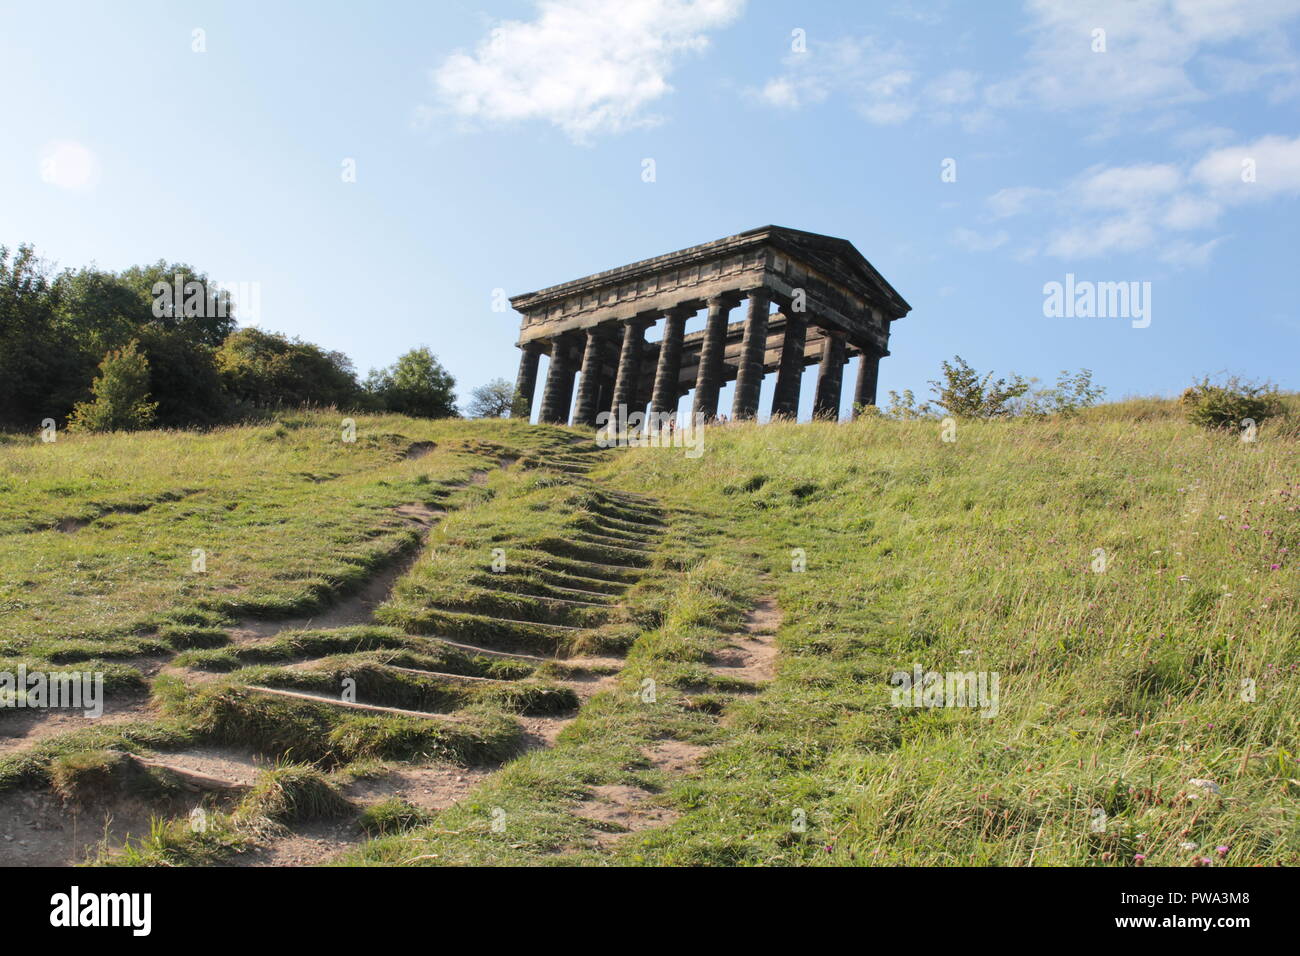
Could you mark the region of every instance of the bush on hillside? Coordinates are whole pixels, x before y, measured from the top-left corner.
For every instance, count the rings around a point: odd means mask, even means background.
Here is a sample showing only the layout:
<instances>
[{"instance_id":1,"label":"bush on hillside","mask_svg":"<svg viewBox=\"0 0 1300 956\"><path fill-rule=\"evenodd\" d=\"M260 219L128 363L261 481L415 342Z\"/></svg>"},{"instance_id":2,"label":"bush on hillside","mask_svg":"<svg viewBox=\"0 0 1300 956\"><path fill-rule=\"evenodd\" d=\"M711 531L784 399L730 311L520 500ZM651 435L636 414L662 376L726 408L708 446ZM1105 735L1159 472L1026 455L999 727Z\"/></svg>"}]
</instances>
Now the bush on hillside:
<instances>
[{"instance_id":1,"label":"bush on hillside","mask_svg":"<svg viewBox=\"0 0 1300 956\"><path fill-rule=\"evenodd\" d=\"M1095 406L1105 393L1105 388L1092 384L1092 370L1084 368L1072 374L1067 370L1062 370L1054 387L1034 389L1023 398L1021 413L1037 417L1075 415L1082 409Z\"/></svg>"},{"instance_id":2,"label":"bush on hillside","mask_svg":"<svg viewBox=\"0 0 1300 956\"><path fill-rule=\"evenodd\" d=\"M69 424L70 430L93 432L126 431L146 428L153 423L158 403L149 401L149 364L145 356L139 353L135 339L122 349L109 352L99 366L100 374L92 384L93 401L79 403L75 406Z\"/></svg>"},{"instance_id":3,"label":"bush on hillside","mask_svg":"<svg viewBox=\"0 0 1300 956\"><path fill-rule=\"evenodd\" d=\"M1282 412L1282 400L1275 386L1268 383L1255 383L1233 376L1220 383L1212 383L1207 377L1185 390L1180 398L1180 403L1189 422L1207 428L1239 428L1247 419L1257 424Z\"/></svg>"},{"instance_id":4,"label":"bush on hillside","mask_svg":"<svg viewBox=\"0 0 1300 956\"><path fill-rule=\"evenodd\" d=\"M930 380L930 384L936 396L936 404L950 415L959 418L995 418L1012 416L1017 410L1016 402L1028 391L1031 383L1014 374L1009 382L1005 379L994 380L992 371L982 377L958 355L953 362L942 361L943 381Z\"/></svg>"}]
</instances>

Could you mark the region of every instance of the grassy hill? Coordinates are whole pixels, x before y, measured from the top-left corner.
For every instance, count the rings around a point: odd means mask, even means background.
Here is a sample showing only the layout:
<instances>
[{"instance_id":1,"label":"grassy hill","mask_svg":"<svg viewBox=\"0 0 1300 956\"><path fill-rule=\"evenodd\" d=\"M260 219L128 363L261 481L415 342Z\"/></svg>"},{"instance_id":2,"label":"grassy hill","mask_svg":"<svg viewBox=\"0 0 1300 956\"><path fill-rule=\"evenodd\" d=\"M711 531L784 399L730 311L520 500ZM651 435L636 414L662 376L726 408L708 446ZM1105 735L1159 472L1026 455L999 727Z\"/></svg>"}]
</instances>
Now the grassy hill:
<instances>
[{"instance_id":1,"label":"grassy hill","mask_svg":"<svg viewBox=\"0 0 1300 956\"><path fill-rule=\"evenodd\" d=\"M800 864L1293 864L1300 861L1297 668L1300 638L1295 561L1300 478L1295 415L1263 426L1255 443L1190 427L1163 401L1097 407L1072 420L960 423L951 442L933 421L714 427L698 459L672 448L601 449L580 431L497 422L426 422L391 416L357 419L356 442L344 442L339 417L321 413L204 434L155 433L0 444L0 666L103 672L110 702L104 717L0 709L0 814L20 800L48 815L115 813L102 844L33 835L29 855L119 863L198 862ZM997 695L978 706L897 706L896 672L972 675Z\"/></svg>"}]
</instances>

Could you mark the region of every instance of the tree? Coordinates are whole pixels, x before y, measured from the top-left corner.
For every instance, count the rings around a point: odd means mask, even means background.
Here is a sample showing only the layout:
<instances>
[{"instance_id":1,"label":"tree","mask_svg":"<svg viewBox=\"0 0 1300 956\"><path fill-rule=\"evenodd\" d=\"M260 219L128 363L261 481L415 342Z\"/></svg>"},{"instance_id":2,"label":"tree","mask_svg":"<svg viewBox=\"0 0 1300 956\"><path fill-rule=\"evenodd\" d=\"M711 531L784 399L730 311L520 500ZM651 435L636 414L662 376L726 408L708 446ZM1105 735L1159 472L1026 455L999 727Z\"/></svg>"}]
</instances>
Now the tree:
<instances>
[{"instance_id":1,"label":"tree","mask_svg":"<svg viewBox=\"0 0 1300 956\"><path fill-rule=\"evenodd\" d=\"M439 418L458 416L454 401L455 380L442 366L427 347L418 347L403 354L394 365L382 370L372 370L367 377L365 389L381 401L387 410L417 417Z\"/></svg>"},{"instance_id":2,"label":"tree","mask_svg":"<svg viewBox=\"0 0 1300 956\"><path fill-rule=\"evenodd\" d=\"M497 378L473 390L466 413L469 418L499 418L513 413L515 406L515 386L506 379Z\"/></svg>"},{"instance_id":3,"label":"tree","mask_svg":"<svg viewBox=\"0 0 1300 956\"><path fill-rule=\"evenodd\" d=\"M1030 389L1030 383L1017 375L1013 375L1009 384L1005 379L992 380L993 372L982 377L959 356L954 356L954 363L942 362L944 381L930 381L938 405L951 415L960 418L989 418L1006 417L1016 413L1015 402Z\"/></svg>"},{"instance_id":4,"label":"tree","mask_svg":"<svg viewBox=\"0 0 1300 956\"><path fill-rule=\"evenodd\" d=\"M95 368L94 359L83 358L78 342L70 329L59 321L59 290L56 281L51 281L50 268L39 259L31 246L21 245L13 252L0 245L0 427L33 428L44 418L64 419L78 399L85 396Z\"/></svg>"},{"instance_id":5,"label":"tree","mask_svg":"<svg viewBox=\"0 0 1300 956\"><path fill-rule=\"evenodd\" d=\"M132 340L124 349L109 351L99 366L100 374L92 384L93 401L78 403L74 408L69 425L70 430L94 432L127 431L145 428L153 423L158 403L149 401L149 362L137 349L138 342Z\"/></svg>"},{"instance_id":6,"label":"tree","mask_svg":"<svg viewBox=\"0 0 1300 956\"><path fill-rule=\"evenodd\" d=\"M231 333L215 353L216 367L225 388L238 400L257 407L292 407L305 405L351 407L359 396L359 388L351 362L343 353L326 351L311 343L250 327Z\"/></svg>"}]
</instances>

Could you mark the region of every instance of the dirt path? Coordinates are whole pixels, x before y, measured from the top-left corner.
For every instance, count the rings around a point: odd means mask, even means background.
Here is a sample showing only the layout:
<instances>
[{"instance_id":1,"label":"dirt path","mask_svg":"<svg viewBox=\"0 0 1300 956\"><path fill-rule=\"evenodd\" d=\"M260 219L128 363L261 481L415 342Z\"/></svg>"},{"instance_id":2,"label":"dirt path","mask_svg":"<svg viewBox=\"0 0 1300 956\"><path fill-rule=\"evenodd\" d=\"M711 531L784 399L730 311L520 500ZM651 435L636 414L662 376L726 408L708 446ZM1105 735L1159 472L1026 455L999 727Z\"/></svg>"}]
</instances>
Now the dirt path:
<instances>
[{"instance_id":1,"label":"dirt path","mask_svg":"<svg viewBox=\"0 0 1300 956\"><path fill-rule=\"evenodd\" d=\"M594 836L598 848L608 849L627 836L644 830L668 826L680 816L679 812L658 802L656 791L635 785L614 784L594 787L591 795L575 809L577 815L600 825ZM773 595L759 599L745 617L743 632L726 636L727 646L713 654L714 662L710 669L716 674L737 677L755 683L764 683L774 678L777 652L775 640L783 615ZM672 779L693 774L709 748L673 739L664 739L642 752L651 767Z\"/></svg>"},{"instance_id":2,"label":"dirt path","mask_svg":"<svg viewBox=\"0 0 1300 956\"><path fill-rule=\"evenodd\" d=\"M777 650L775 640L776 634L783 619L783 615L774 597L768 596L759 599L745 617L743 632L727 636L727 646L714 654L711 669L716 675L733 677L756 683L763 683L774 679Z\"/></svg>"}]
</instances>

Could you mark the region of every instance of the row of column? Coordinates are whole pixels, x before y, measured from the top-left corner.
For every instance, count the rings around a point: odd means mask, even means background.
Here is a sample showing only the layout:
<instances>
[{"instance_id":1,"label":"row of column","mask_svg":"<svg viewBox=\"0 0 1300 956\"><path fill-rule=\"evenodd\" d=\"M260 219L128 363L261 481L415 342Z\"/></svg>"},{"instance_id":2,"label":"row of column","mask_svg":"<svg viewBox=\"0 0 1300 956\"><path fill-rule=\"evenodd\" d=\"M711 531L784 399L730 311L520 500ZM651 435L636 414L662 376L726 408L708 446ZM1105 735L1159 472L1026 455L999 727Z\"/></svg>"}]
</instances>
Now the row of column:
<instances>
[{"instance_id":1,"label":"row of column","mask_svg":"<svg viewBox=\"0 0 1300 956\"><path fill-rule=\"evenodd\" d=\"M621 340L613 334L620 326L608 324L581 332L560 334L552 343L551 359L539 413L539 423L565 424L572 401L573 424L594 427L599 410L608 410L616 418L621 405L631 411L644 405L638 394L645 330L659 318L649 314L621 322ZM750 292L738 367L731 416L736 421L756 419L764 371L771 297L764 289ZM729 314L739 303L743 294L735 293L707 299L707 318L696 377L692 417L702 415L707 422L717 418L719 394L725 378L724 360ZM652 414L676 412L685 326L695 309L684 305L667 311L650 402ZM771 413L773 418L796 418L799 402L808 324L806 316L787 308L785 333ZM845 332L822 329L824 340L813 410L814 418L837 419L848 343ZM532 341L524 345L516 384L523 415L530 415L542 345ZM879 356L863 352L854 393L854 408L875 404ZM614 380L599 373L613 347L619 348ZM579 373L576 400L573 393L575 373Z\"/></svg>"}]
</instances>

